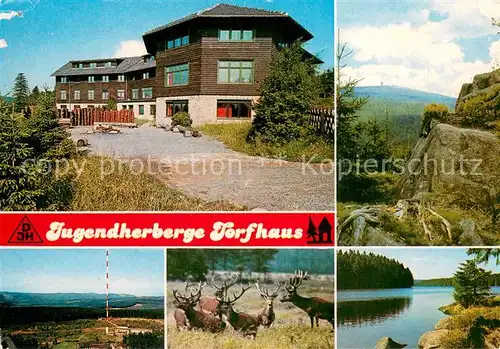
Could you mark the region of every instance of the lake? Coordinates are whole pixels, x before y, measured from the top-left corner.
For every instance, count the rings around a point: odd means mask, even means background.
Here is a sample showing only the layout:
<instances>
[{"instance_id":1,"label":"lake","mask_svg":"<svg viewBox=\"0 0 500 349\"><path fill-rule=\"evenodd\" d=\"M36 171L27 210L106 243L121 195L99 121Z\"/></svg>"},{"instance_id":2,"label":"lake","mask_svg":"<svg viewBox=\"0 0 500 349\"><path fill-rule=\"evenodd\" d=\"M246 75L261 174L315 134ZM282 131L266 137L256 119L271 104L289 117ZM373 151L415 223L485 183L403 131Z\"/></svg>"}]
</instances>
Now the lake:
<instances>
[{"instance_id":1,"label":"lake","mask_svg":"<svg viewBox=\"0 0 500 349\"><path fill-rule=\"evenodd\" d=\"M438 310L439 307L453 303L453 287L415 287L410 289L357 290L339 290L337 296L338 308L337 312L338 324L338 349L374 348L377 341L382 337L387 336L400 343L407 343L409 348L416 348L420 336L424 333L433 329L438 320L446 316ZM500 287L492 287L492 293L500 294Z\"/></svg>"}]
</instances>

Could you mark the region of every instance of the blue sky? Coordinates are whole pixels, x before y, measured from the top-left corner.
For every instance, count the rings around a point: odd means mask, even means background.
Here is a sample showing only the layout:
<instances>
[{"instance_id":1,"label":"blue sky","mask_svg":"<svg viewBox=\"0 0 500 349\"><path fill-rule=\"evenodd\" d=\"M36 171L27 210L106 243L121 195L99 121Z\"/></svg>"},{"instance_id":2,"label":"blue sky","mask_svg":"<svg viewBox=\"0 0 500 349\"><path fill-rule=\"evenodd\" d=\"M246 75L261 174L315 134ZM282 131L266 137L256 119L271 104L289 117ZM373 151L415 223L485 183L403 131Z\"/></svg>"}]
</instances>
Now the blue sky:
<instances>
[{"instance_id":1,"label":"blue sky","mask_svg":"<svg viewBox=\"0 0 500 349\"><path fill-rule=\"evenodd\" d=\"M29 249L23 250L17 249L13 250L1 249L0 254L0 290L16 292L51 293L61 292L98 293L105 293L105 249L59 249L41 250ZM164 255L163 250L155 249L110 249L110 292L132 294L138 296L162 296L164 284Z\"/></svg>"},{"instance_id":2,"label":"blue sky","mask_svg":"<svg viewBox=\"0 0 500 349\"><path fill-rule=\"evenodd\" d=\"M76 59L113 57L119 55L128 55L141 54L142 44L142 34L146 31L186 15L212 6L222 1L192 0L8 0L0 0L0 91L5 94L11 90L17 72L25 72L31 88L46 83L52 87L54 83L50 74L69 60ZM306 46L309 51L320 56L325 63L323 68L333 67L333 0L226 0L224 3L287 12L315 36ZM21 17L11 11L24 11Z\"/></svg>"},{"instance_id":3,"label":"blue sky","mask_svg":"<svg viewBox=\"0 0 500 349\"><path fill-rule=\"evenodd\" d=\"M340 42L347 43L354 52L345 62L349 65L345 72L347 76L363 80L360 85L396 85L453 96L457 96L463 82L470 82L475 74L487 72L500 63L500 37L497 33L499 28L492 26L491 17L500 18L500 5L497 0L456 0L452 1L434 0L415 1L409 0L378 1L339 0L337 8L338 27L340 31Z\"/></svg>"},{"instance_id":4,"label":"blue sky","mask_svg":"<svg viewBox=\"0 0 500 349\"><path fill-rule=\"evenodd\" d=\"M474 258L466 253L467 249L461 248L413 248L407 247L405 248L356 248L355 250L370 252L392 258L402 263L410 269L415 279L426 279L450 277L457 271L459 264L464 262L465 260ZM486 264L482 264L481 267L487 270L491 270L495 273L500 273L500 266L496 266L493 258Z\"/></svg>"}]
</instances>

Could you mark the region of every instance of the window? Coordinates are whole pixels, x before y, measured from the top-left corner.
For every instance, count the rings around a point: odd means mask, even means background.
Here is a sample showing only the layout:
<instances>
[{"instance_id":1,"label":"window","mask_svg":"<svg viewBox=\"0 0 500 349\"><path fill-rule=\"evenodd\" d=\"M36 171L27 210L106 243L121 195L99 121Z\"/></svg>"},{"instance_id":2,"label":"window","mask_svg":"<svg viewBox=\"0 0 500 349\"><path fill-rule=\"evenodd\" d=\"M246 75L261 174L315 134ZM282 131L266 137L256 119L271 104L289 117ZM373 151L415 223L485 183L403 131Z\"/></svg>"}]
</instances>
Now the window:
<instances>
[{"instance_id":1,"label":"window","mask_svg":"<svg viewBox=\"0 0 500 349\"><path fill-rule=\"evenodd\" d=\"M107 90L103 90L102 93L102 99L104 100L108 100L109 98L109 91Z\"/></svg>"},{"instance_id":2,"label":"window","mask_svg":"<svg viewBox=\"0 0 500 349\"><path fill-rule=\"evenodd\" d=\"M67 98L67 92L65 90L61 90L60 93L60 99L62 100L66 100Z\"/></svg>"},{"instance_id":3,"label":"window","mask_svg":"<svg viewBox=\"0 0 500 349\"><path fill-rule=\"evenodd\" d=\"M219 40L222 41L252 41L254 38L254 31L252 30L219 30Z\"/></svg>"},{"instance_id":4,"label":"window","mask_svg":"<svg viewBox=\"0 0 500 349\"><path fill-rule=\"evenodd\" d=\"M83 69L83 63L79 63L78 66L79 69Z\"/></svg>"},{"instance_id":5,"label":"window","mask_svg":"<svg viewBox=\"0 0 500 349\"><path fill-rule=\"evenodd\" d=\"M122 105L122 110L126 110L127 108L127 106L126 105Z\"/></svg>"},{"instance_id":6,"label":"window","mask_svg":"<svg viewBox=\"0 0 500 349\"><path fill-rule=\"evenodd\" d=\"M143 79L149 79L149 72L144 72L143 75Z\"/></svg>"},{"instance_id":7,"label":"window","mask_svg":"<svg viewBox=\"0 0 500 349\"><path fill-rule=\"evenodd\" d=\"M174 115L179 112L188 112L188 101L186 100L181 100L177 101L167 101L166 103L166 107L167 112L165 116L170 117Z\"/></svg>"},{"instance_id":8,"label":"window","mask_svg":"<svg viewBox=\"0 0 500 349\"><path fill-rule=\"evenodd\" d=\"M279 42L278 45L279 48L286 48L290 46L289 43L285 42Z\"/></svg>"},{"instance_id":9,"label":"window","mask_svg":"<svg viewBox=\"0 0 500 349\"><path fill-rule=\"evenodd\" d=\"M87 108L92 109L94 108L94 105L87 105Z\"/></svg>"},{"instance_id":10,"label":"window","mask_svg":"<svg viewBox=\"0 0 500 349\"><path fill-rule=\"evenodd\" d=\"M189 66L186 62L186 64L177 65L168 67L165 68L165 86L185 85L188 84L189 76Z\"/></svg>"},{"instance_id":11,"label":"window","mask_svg":"<svg viewBox=\"0 0 500 349\"><path fill-rule=\"evenodd\" d=\"M95 80L94 76L88 76L88 81L89 83L93 83Z\"/></svg>"},{"instance_id":12,"label":"window","mask_svg":"<svg viewBox=\"0 0 500 349\"><path fill-rule=\"evenodd\" d=\"M89 66L91 68L97 68L97 63L90 63Z\"/></svg>"},{"instance_id":13,"label":"window","mask_svg":"<svg viewBox=\"0 0 500 349\"><path fill-rule=\"evenodd\" d=\"M67 109L67 105L61 105L61 107L60 105L61 109Z\"/></svg>"},{"instance_id":14,"label":"window","mask_svg":"<svg viewBox=\"0 0 500 349\"><path fill-rule=\"evenodd\" d=\"M132 89L132 99L139 99L139 89Z\"/></svg>"},{"instance_id":15,"label":"window","mask_svg":"<svg viewBox=\"0 0 500 349\"><path fill-rule=\"evenodd\" d=\"M217 118L251 118L251 101L223 101L219 100L217 103Z\"/></svg>"},{"instance_id":16,"label":"window","mask_svg":"<svg viewBox=\"0 0 500 349\"><path fill-rule=\"evenodd\" d=\"M103 75L102 77L102 81L105 82L109 82L109 75Z\"/></svg>"},{"instance_id":17,"label":"window","mask_svg":"<svg viewBox=\"0 0 500 349\"><path fill-rule=\"evenodd\" d=\"M117 98L120 99L124 99L125 97L125 91L123 90L117 90Z\"/></svg>"},{"instance_id":18,"label":"window","mask_svg":"<svg viewBox=\"0 0 500 349\"><path fill-rule=\"evenodd\" d=\"M170 40L168 40L166 44L166 48L167 50L170 49L187 45L189 45L189 37L187 34L186 36L180 37Z\"/></svg>"},{"instance_id":19,"label":"window","mask_svg":"<svg viewBox=\"0 0 500 349\"><path fill-rule=\"evenodd\" d=\"M120 82L124 82L125 80L125 76L123 75L118 75L118 81Z\"/></svg>"},{"instance_id":20,"label":"window","mask_svg":"<svg viewBox=\"0 0 500 349\"><path fill-rule=\"evenodd\" d=\"M112 67L112 62L105 62L104 68L105 67Z\"/></svg>"},{"instance_id":21,"label":"window","mask_svg":"<svg viewBox=\"0 0 500 349\"><path fill-rule=\"evenodd\" d=\"M150 86L149 88L142 88L142 98L145 99L152 98L153 96L153 90Z\"/></svg>"},{"instance_id":22,"label":"window","mask_svg":"<svg viewBox=\"0 0 500 349\"><path fill-rule=\"evenodd\" d=\"M95 96L94 90L88 90L88 98L89 100L93 100Z\"/></svg>"},{"instance_id":23,"label":"window","mask_svg":"<svg viewBox=\"0 0 500 349\"><path fill-rule=\"evenodd\" d=\"M218 83L253 83L253 61L219 61L218 76Z\"/></svg>"},{"instance_id":24,"label":"window","mask_svg":"<svg viewBox=\"0 0 500 349\"><path fill-rule=\"evenodd\" d=\"M144 115L144 105L139 105L139 115Z\"/></svg>"},{"instance_id":25,"label":"window","mask_svg":"<svg viewBox=\"0 0 500 349\"><path fill-rule=\"evenodd\" d=\"M155 116L156 114L156 106L155 104L151 104L150 107L150 114L151 116Z\"/></svg>"},{"instance_id":26,"label":"window","mask_svg":"<svg viewBox=\"0 0 500 349\"><path fill-rule=\"evenodd\" d=\"M75 100L79 100L80 98L80 92L79 90L75 90L74 93L74 98Z\"/></svg>"},{"instance_id":27,"label":"window","mask_svg":"<svg viewBox=\"0 0 500 349\"><path fill-rule=\"evenodd\" d=\"M61 77L60 80L61 83L67 83L67 77Z\"/></svg>"}]
</instances>

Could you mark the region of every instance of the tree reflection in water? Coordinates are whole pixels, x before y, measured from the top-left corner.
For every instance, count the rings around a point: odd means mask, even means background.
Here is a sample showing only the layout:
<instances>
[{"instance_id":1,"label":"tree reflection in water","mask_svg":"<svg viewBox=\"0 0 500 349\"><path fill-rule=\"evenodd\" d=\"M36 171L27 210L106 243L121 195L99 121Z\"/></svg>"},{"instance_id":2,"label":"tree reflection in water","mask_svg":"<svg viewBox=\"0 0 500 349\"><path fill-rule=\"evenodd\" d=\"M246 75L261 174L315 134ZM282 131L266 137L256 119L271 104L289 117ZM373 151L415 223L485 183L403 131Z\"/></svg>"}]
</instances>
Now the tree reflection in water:
<instances>
[{"instance_id":1,"label":"tree reflection in water","mask_svg":"<svg viewBox=\"0 0 500 349\"><path fill-rule=\"evenodd\" d=\"M413 298L385 298L383 299L361 301L345 301L338 303L338 308L337 312L338 320L338 325L353 326L365 323L379 323L387 319L396 317L405 312L410 306Z\"/></svg>"}]
</instances>

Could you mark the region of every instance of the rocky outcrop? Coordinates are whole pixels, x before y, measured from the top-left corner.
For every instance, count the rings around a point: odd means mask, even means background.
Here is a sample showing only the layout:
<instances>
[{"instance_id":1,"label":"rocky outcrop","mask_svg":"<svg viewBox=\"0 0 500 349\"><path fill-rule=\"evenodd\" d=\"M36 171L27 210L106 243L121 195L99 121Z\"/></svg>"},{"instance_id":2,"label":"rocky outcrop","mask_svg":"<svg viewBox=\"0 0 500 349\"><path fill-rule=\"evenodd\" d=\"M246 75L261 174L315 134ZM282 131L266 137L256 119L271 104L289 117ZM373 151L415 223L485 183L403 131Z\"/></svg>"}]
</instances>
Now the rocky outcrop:
<instances>
[{"instance_id":1,"label":"rocky outcrop","mask_svg":"<svg viewBox=\"0 0 500 349\"><path fill-rule=\"evenodd\" d=\"M424 333L420 338L418 342L418 348L421 349L438 349L442 348L441 343L441 339L444 335L448 334L449 330L445 329L441 329L439 330L435 330Z\"/></svg>"},{"instance_id":2,"label":"rocky outcrop","mask_svg":"<svg viewBox=\"0 0 500 349\"><path fill-rule=\"evenodd\" d=\"M473 83L464 83L461 88L460 93L457 99L455 110L459 109L461 103L462 103L468 99L481 94L487 94L491 93L495 91L495 89L500 88L500 69L497 69L489 73L479 74L473 77Z\"/></svg>"},{"instance_id":3,"label":"rocky outcrop","mask_svg":"<svg viewBox=\"0 0 500 349\"><path fill-rule=\"evenodd\" d=\"M407 344L401 344L396 342L389 337L383 337L377 341L375 349L396 349L403 348L407 346Z\"/></svg>"},{"instance_id":4,"label":"rocky outcrop","mask_svg":"<svg viewBox=\"0 0 500 349\"><path fill-rule=\"evenodd\" d=\"M404 198L410 198L419 193L442 191L460 193L464 195L469 195L471 199L476 197L484 198L498 189L500 161L500 139L494 134L480 130L459 128L446 124L438 124L431 131L427 137L419 140L405 168L402 178L398 184L399 194Z\"/></svg>"}]
</instances>

